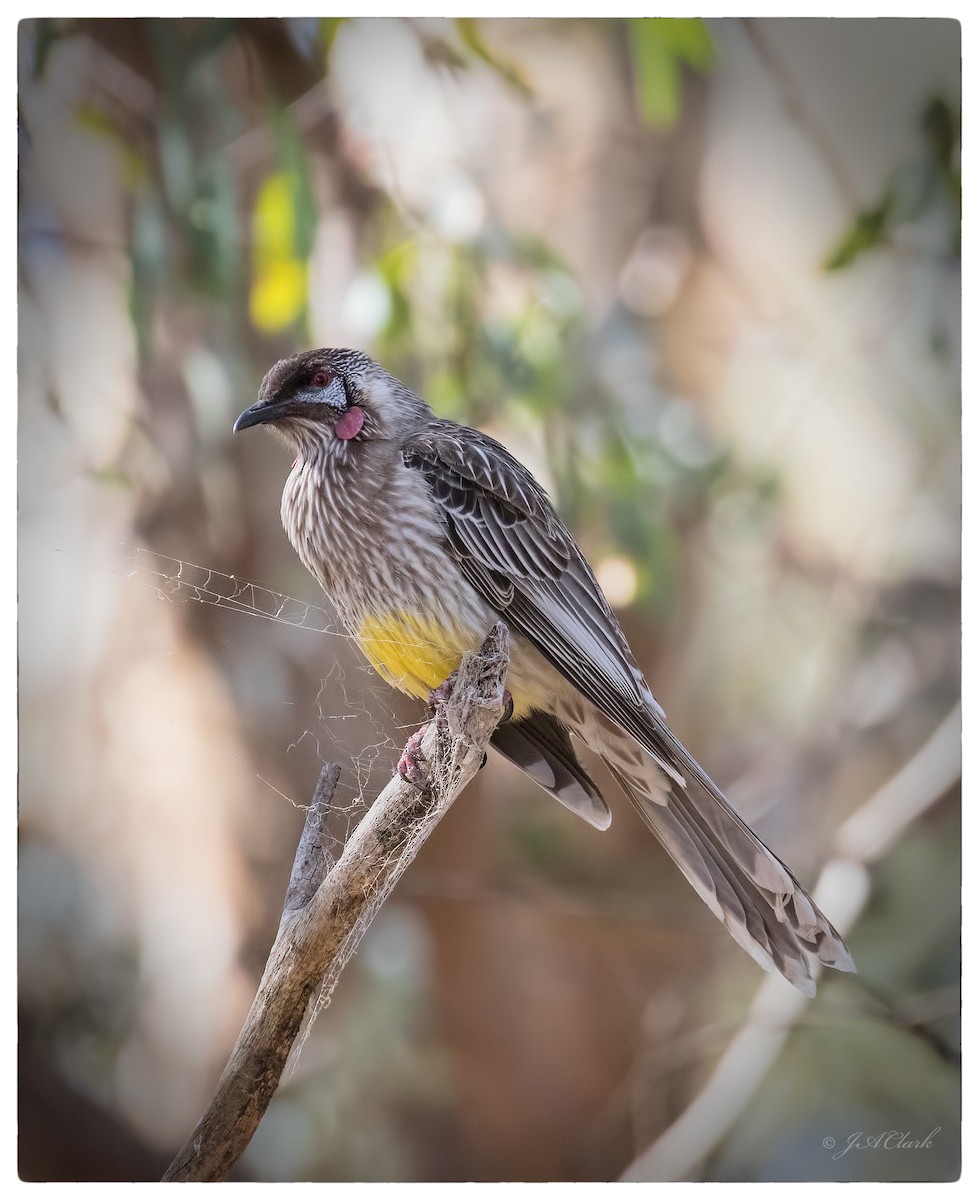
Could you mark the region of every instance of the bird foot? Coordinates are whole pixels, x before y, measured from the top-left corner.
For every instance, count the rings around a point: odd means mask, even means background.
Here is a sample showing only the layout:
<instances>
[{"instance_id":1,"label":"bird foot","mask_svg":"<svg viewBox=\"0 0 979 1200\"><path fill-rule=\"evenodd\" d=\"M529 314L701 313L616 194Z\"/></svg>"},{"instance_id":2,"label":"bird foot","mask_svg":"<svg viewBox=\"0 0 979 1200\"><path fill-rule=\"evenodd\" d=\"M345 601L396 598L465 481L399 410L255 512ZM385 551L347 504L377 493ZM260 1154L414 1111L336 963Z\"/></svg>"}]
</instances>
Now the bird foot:
<instances>
[{"instance_id":1,"label":"bird foot","mask_svg":"<svg viewBox=\"0 0 979 1200\"><path fill-rule=\"evenodd\" d=\"M429 705L433 713L446 702L456 681L457 672L454 672L439 685L429 691ZM507 722L511 719L514 709L514 704L512 696L508 690L504 690L503 697L503 714L499 723Z\"/></svg>"},{"instance_id":2,"label":"bird foot","mask_svg":"<svg viewBox=\"0 0 979 1200\"><path fill-rule=\"evenodd\" d=\"M422 790L428 784L427 761L420 751L421 743L431 723L426 723L410 736L399 760L397 769L399 774L403 779Z\"/></svg>"},{"instance_id":3,"label":"bird foot","mask_svg":"<svg viewBox=\"0 0 979 1200\"><path fill-rule=\"evenodd\" d=\"M430 708L433 712L447 701L455 684L458 672L454 671L440 684L429 691L428 701Z\"/></svg>"}]
</instances>

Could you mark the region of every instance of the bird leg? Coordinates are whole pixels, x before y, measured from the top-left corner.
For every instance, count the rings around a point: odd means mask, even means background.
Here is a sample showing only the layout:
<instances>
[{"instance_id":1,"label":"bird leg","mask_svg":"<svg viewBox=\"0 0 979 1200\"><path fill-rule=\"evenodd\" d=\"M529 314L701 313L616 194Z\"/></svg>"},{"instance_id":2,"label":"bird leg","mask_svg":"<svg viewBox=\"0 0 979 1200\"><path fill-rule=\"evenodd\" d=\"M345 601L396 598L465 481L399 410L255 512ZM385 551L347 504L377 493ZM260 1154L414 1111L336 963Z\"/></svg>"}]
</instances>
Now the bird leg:
<instances>
[{"instance_id":1,"label":"bird leg","mask_svg":"<svg viewBox=\"0 0 979 1200\"><path fill-rule=\"evenodd\" d=\"M400 757L397 769L400 776L417 787L422 788L426 785L427 779L423 769L426 761L420 750L421 743L432 722L426 722L409 738ZM430 690L428 700L430 711L434 716L447 701L455 684L458 672L454 671L438 686Z\"/></svg>"},{"instance_id":2,"label":"bird leg","mask_svg":"<svg viewBox=\"0 0 979 1200\"><path fill-rule=\"evenodd\" d=\"M441 684L429 691L429 706L433 713L446 702L455 684L458 671L451 673ZM514 709L514 703L511 693L504 688L503 697L503 714L500 720L501 724L510 720Z\"/></svg>"},{"instance_id":3,"label":"bird leg","mask_svg":"<svg viewBox=\"0 0 979 1200\"><path fill-rule=\"evenodd\" d=\"M420 750L421 743L431 723L426 721L408 740L400 757L397 768L399 775L404 779L419 788L424 788L427 783L427 776L424 770L426 761Z\"/></svg>"},{"instance_id":4,"label":"bird leg","mask_svg":"<svg viewBox=\"0 0 979 1200\"><path fill-rule=\"evenodd\" d=\"M439 707L447 702L454 686L459 672L455 670L445 680L436 687L429 691L428 702L431 711L434 713Z\"/></svg>"},{"instance_id":5,"label":"bird leg","mask_svg":"<svg viewBox=\"0 0 979 1200\"><path fill-rule=\"evenodd\" d=\"M424 768L426 760L420 751L421 743L431 723L426 721L409 739L400 757L397 769L400 776L420 789L426 786L427 778ZM439 685L429 691L429 706L433 714L437 713L442 705L446 703L456 682L457 672L454 672ZM507 721L511 718L514 707L512 696L508 690L504 690L503 697L504 712L500 723ZM485 766L488 757L484 754L481 766Z\"/></svg>"}]
</instances>

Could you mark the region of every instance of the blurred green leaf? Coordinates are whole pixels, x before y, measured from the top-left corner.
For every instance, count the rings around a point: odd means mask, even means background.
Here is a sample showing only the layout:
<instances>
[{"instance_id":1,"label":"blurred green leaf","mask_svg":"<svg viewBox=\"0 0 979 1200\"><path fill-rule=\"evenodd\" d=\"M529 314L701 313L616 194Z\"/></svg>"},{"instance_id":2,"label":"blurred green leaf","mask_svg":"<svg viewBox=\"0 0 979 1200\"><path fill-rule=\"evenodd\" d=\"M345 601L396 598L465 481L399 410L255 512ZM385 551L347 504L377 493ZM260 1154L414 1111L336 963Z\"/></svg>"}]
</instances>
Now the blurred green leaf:
<instances>
[{"instance_id":1,"label":"blurred green leaf","mask_svg":"<svg viewBox=\"0 0 979 1200\"><path fill-rule=\"evenodd\" d=\"M712 66L714 59L713 45L703 19L661 19L667 27L665 33L667 41L673 46L677 59L686 63L698 71L705 71Z\"/></svg>"},{"instance_id":2,"label":"blurred green leaf","mask_svg":"<svg viewBox=\"0 0 979 1200\"><path fill-rule=\"evenodd\" d=\"M252 284L249 295L249 315L254 326L266 333L276 333L293 325L305 313L307 298L307 260L312 249L316 226L316 208L305 149L292 110L280 104L272 107L271 122L277 156L281 169L266 178L259 189L252 214Z\"/></svg>"},{"instance_id":3,"label":"blurred green leaf","mask_svg":"<svg viewBox=\"0 0 979 1200\"><path fill-rule=\"evenodd\" d=\"M178 23L168 19L153 18L145 21L144 26L148 40L153 49L161 80L161 87L164 109L171 112L178 123L185 111L186 105L185 79L188 60L178 30Z\"/></svg>"},{"instance_id":4,"label":"blurred green leaf","mask_svg":"<svg viewBox=\"0 0 979 1200\"><path fill-rule=\"evenodd\" d=\"M315 233L317 217L315 200L309 172L309 159L292 109L277 103L272 110L272 127L275 140L277 158L284 172L289 175L292 190L294 250L297 256L306 259L311 252Z\"/></svg>"},{"instance_id":5,"label":"blurred green leaf","mask_svg":"<svg viewBox=\"0 0 979 1200\"><path fill-rule=\"evenodd\" d=\"M915 159L899 166L892 176L888 190L893 200L890 222L893 227L910 222L922 215L935 200L941 180L934 164L926 159Z\"/></svg>"},{"instance_id":6,"label":"blurred green leaf","mask_svg":"<svg viewBox=\"0 0 979 1200\"><path fill-rule=\"evenodd\" d=\"M101 486L111 489L133 490L133 480L121 468L112 465L97 467L91 467L86 472L87 476Z\"/></svg>"},{"instance_id":7,"label":"blurred green leaf","mask_svg":"<svg viewBox=\"0 0 979 1200\"><path fill-rule=\"evenodd\" d=\"M79 125L90 132L94 133L108 141L119 155L123 179L127 187L132 188L145 181L149 175L146 164L104 112L90 105L83 104L78 107L76 117Z\"/></svg>"},{"instance_id":8,"label":"blurred green leaf","mask_svg":"<svg viewBox=\"0 0 979 1200\"><path fill-rule=\"evenodd\" d=\"M235 176L226 158L215 156L208 160L198 176L198 195L188 214L188 228L201 270L201 279L207 294L226 301L230 300L241 271L240 259L238 217L238 190Z\"/></svg>"},{"instance_id":9,"label":"blurred green leaf","mask_svg":"<svg viewBox=\"0 0 979 1200\"><path fill-rule=\"evenodd\" d=\"M426 60L433 65L443 67L451 71L458 71L467 70L470 65L470 61L444 38L430 36L418 30Z\"/></svg>"},{"instance_id":10,"label":"blurred green leaf","mask_svg":"<svg viewBox=\"0 0 979 1200\"><path fill-rule=\"evenodd\" d=\"M233 18L212 18L200 22L193 37L189 38L187 49L190 65L195 65L201 60L219 50L236 31L237 21Z\"/></svg>"},{"instance_id":11,"label":"blurred green leaf","mask_svg":"<svg viewBox=\"0 0 979 1200\"><path fill-rule=\"evenodd\" d=\"M713 63L714 54L711 40L703 20L695 18L633 18L628 21L628 42L638 105L644 121L653 127L671 128L679 117L681 98L681 67L685 65L704 73Z\"/></svg>"},{"instance_id":12,"label":"blurred green leaf","mask_svg":"<svg viewBox=\"0 0 979 1200\"><path fill-rule=\"evenodd\" d=\"M419 244L413 239L404 239L398 241L382 253L376 260L374 264L380 275L390 287L403 289L409 285L417 268L419 257Z\"/></svg>"},{"instance_id":13,"label":"blurred green leaf","mask_svg":"<svg viewBox=\"0 0 979 1200\"><path fill-rule=\"evenodd\" d=\"M922 118L922 129L929 152L936 164L948 173L953 169L956 149L959 137L959 120L946 101L939 97L933 97L927 102Z\"/></svg>"},{"instance_id":14,"label":"blurred green leaf","mask_svg":"<svg viewBox=\"0 0 979 1200\"><path fill-rule=\"evenodd\" d=\"M830 252L823 264L825 271L834 271L842 269L850 265L862 254L885 243L887 239L893 203L891 195L887 193L879 205L858 215L854 223Z\"/></svg>"},{"instance_id":15,"label":"blurred green leaf","mask_svg":"<svg viewBox=\"0 0 979 1200\"><path fill-rule=\"evenodd\" d=\"M513 64L503 60L493 53L485 43L478 28L476 18L461 17L455 19L455 25L464 44L474 55L492 69L511 87L525 98L531 98L533 94L532 89L520 69Z\"/></svg>"},{"instance_id":16,"label":"blurred green leaf","mask_svg":"<svg viewBox=\"0 0 979 1200\"><path fill-rule=\"evenodd\" d=\"M510 234L506 239L503 248L503 257L511 259L519 265L539 270L556 270L567 274L567 265L562 257L543 239L533 234L518 232Z\"/></svg>"},{"instance_id":17,"label":"blurred green leaf","mask_svg":"<svg viewBox=\"0 0 979 1200\"><path fill-rule=\"evenodd\" d=\"M878 203L861 213L823 261L823 270L834 271L847 267L863 254L886 243L893 228L911 223L933 209L936 203L943 208L948 221L951 252L956 255L959 250L961 206L960 172L957 165L958 121L950 107L941 98L932 98L926 105L921 118L921 133L925 144L924 152L898 165L893 172Z\"/></svg>"},{"instance_id":18,"label":"blurred green leaf","mask_svg":"<svg viewBox=\"0 0 979 1200\"><path fill-rule=\"evenodd\" d=\"M166 114L161 117L158 127L158 148L163 186L169 204L178 213L185 213L193 201L195 189L193 153L186 126L179 116Z\"/></svg>"},{"instance_id":19,"label":"blurred green leaf","mask_svg":"<svg viewBox=\"0 0 979 1200\"><path fill-rule=\"evenodd\" d=\"M319 33L322 44L325 65L328 71L330 55L340 26L350 18L341 17L321 18L319 25Z\"/></svg>"},{"instance_id":20,"label":"blurred green leaf","mask_svg":"<svg viewBox=\"0 0 979 1200\"><path fill-rule=\"evenodd\" d=\"M402 240L383 253L374 264L375 268L387 287L391 301L391 311L381 337L382 342L393 349L410 336L412 328L412 307L408 291L418 263L418 244L413 240Z\"/></svg>"},{"instance_id":21,"label":"blurred green leaf","mask_svg":"<svg viewBox=\"0 0 979 1200\"><path fill-rule=\"evenodd\" d=\"M959 161L960 117L941 97L933 97L926 106L922 120L922 127L929 157L935 164L950 203L952 228L950 240L952 254L959 255L961 251L961 170Z\"/></svg>"},{"instance_id":22,"label":"blurred green leaf","mask_svg":"<svg viewBox=\"0 0 979 1200\"><path fill-rule=\"evenodd\" d=\"M227 19L199 22L150 19L142 23L155 56L160 83L161 109L157 124L157 148L163 196L171 212L168 274L179 275L196 290L226 305L235 302L241 272L238 185L232 162L220 150L241 133L241 113L228 96L225 82L210 64L237 29L236 21ZM132 308L139 324L147 316L148 297L139 293L140 284L150 281L145 272L134 280L136 291Z\"/></svg>"}]
</instances>

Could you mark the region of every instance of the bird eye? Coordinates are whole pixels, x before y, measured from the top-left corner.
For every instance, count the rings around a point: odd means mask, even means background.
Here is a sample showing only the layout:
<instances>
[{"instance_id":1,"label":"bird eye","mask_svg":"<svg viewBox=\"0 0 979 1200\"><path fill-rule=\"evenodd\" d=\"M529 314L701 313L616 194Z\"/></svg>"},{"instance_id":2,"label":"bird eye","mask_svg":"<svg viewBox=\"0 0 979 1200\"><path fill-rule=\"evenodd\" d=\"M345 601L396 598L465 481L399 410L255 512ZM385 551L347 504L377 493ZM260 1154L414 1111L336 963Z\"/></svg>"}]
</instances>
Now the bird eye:
<instances>
[{"instance_id":1,"label":"bird eye","mask_svg":"<svg viewBox=\"0 0 979 1200\"><path fill-rule=\"evenodd\" d=\"M319 388L325 388L329 382L329 376L327 372L323 370L318 370L313 376L311 381L313 386Z\"/></svg>"}]
</instances>

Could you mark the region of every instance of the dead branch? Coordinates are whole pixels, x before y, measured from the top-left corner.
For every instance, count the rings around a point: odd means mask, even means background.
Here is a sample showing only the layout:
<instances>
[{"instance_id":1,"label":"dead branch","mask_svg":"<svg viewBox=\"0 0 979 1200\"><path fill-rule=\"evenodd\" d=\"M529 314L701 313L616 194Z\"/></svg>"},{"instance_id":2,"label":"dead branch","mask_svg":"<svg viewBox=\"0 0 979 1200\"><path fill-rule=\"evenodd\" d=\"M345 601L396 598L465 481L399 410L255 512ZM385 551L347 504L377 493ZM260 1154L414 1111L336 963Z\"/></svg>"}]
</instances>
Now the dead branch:
<instances>
[{"instance_id":1,"label":"dead branch","mask_svg":"<svg viewBox=\"0 0 979 1200\"><path fill-rule=\"evenodd\" d=\"M482 764L490 738L504 711L504 679L508 663L508 633L498 622L477 654L465 655L447 698L441 702L420 747L428 780L421 789L396 775L383 790L348 840L338 861L331 865L325 846L325 820L339 770L325 767L303 830L279 926L256 997L208 1108L164 1175L164 1181L216 1181L225 1179L242 1154L271 1101L311 999L328 994L371 920L426 838Z\"/></svg>"}]
</instances>

